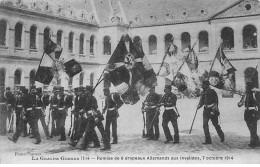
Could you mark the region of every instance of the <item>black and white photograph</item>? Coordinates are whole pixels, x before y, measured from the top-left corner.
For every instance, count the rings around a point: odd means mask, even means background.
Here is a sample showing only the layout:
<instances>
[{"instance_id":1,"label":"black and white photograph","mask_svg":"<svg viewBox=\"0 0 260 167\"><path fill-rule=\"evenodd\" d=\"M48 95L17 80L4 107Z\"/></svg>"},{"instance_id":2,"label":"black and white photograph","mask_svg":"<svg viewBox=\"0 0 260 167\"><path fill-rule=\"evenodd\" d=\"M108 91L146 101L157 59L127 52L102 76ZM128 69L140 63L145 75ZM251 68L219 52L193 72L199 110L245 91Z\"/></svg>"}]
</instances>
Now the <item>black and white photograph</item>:
<instances>
[{"instance_id":1,"label":"black and white photograph","mask_svg":"<svg viewBox=\"0 0 260 167\"><path fill-rule=\"evenodd\" d=\"M260 103L260 78L259 74L260 54L260 0L0 0L0 164L206 164L260 164L260 144L259 135Z\"/></svg>"}]
</instances>

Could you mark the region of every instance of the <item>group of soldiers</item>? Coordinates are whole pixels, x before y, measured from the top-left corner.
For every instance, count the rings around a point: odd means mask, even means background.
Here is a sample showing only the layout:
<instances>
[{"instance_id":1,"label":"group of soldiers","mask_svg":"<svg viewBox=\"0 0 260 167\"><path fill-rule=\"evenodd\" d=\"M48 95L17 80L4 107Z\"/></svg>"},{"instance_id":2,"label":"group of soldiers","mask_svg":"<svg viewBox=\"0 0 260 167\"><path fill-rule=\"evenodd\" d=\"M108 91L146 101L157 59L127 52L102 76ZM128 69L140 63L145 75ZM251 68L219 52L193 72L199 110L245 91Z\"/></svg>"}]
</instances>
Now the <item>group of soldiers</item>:
<instances>
[{"instance_id":1,"label":"group of soldiers","mask_svg":"<svg viewBox=\"0 0 260 167\"><path fill-rule=\"evenodd\" d=\"M52 93L49 93L32 85L30 92L24 87L20 87L14 95L7 86L6 90L0 89L0 117L1 121L0 134L5 135L7 131L12 133L12 122L14 122L12 112L16 113L16 128L13 135L7 139L16 143L20 135L28 136L27 124L29 124L32 135L36 140L35 144L41 143L41 139L38 127L38 122L40 119L47 140L55 136L59 136L59 141L66 141L65 121L69 110L71 111L71 125L69 131L70 145L84 151L92 142L96 148L101 146L95 127L100 131L104 147L100 150L111 150L111 144L118 144L117 127L117 120L119 116L118 110L124 103L118 93L110 93L109 88L104 89L105 105L101 112L98 108L97 101L93 94L94 90L92 86L80 87L67 91L62 87L54 87ZM177 121L180 116L176 105L177 97L172 91L172 85L166 85L164 89L165 94L162 97L155 92L155 87L151 88L142 106L142 113L147 115L145 124L147 133L143 136L149 140L158 140L159 136L159 123L160 107L164 105L164 112L162 116L162 126L166 139L165 143L169 143L173 140L173 144L178 144L180 140L178 125ZM201 144L212 144L208 122L211 121L216 130L221 142L225 142L225 136L219 124L219 119L218 96L214 89L211 89L209 81L203 81L202 86L202 91L197 110L204 105L203 116L203 128L205 136L205 142ZM246 83L246 91L238 105L240 107L244 105L245 109L244 117L250 133L250 140L249 147L254 148L260 145L259 139L257 133L257 122L260 116L257 106L258 102L256 96L256 92L251 81ZM49 108L48 121L46 125L45 119L47 106ZM173 137L168 126L171 121L174 131ZM112 125L112 132L113 142L110 141L110 128ZM106 112L106 117L105 126L103 125L104 115ZM10 121L6 129L6 120ZM51 133L49 133L49 125L51 125Z\"/></svg>"},{"instance_id":2,"label":"group of soldiers","mask_svg":"<svg viewBox=\"0 0 260 167\"><path fill-rule=\"evenodd\" d=\"M162 125L163 129L166 139L165 143L173 142L174 145L180 142L180 140L177 120L180 116L178 110L176 106L177 96L171 92L172 87L170 85L166 85L164 91L165 93L162 98L160 95L155 92L155 87L151 88L150 91L142 105L142 113L146 115L146 123L144 123L147 132L146 135L143 131L143 137L149 140L158 140L159 136L159 121L160 107L164 105L164 112L162 116ZM201 144L212 144L211 136L209 130L209 126L208 124L210 120L215 128L221 142L225 142L225 136L219 124L219 117L220 113L218 105L219 105L218 96L214 89L210 89L210 82L206 80L202 82L202 90L200 100L197 106L197 110L204 106L203 115L203 128L205 136L205 141ZM238 104L239 108L244 105L245 107L244 119L248 127L250 134L250 143L247 145L252 148L259 147L260 144L257 132L257 122L260 118L260 112L258 108L259 104L259 90L255 89L251 81L246 83L246 90L240 101ZM168 122L171 122L174 130L174 136L172 136L168 126Z\"/></svg>"},{"instance_id":3,"label":"group of soldiers","mask_svg":"<svg viewBox=\"0 0 260 167\"><path fill-rule=\"evenodd\" d=\"M12 136L7 138L15 143L21 135L25 137L29 135L28 133L27 124L29 124L31 134L30 138L35 138L36 140L35 144L41 144L41 139L38 126L38 122L40 119L47 141L55 136L59 136L59 141L66 141L65 121L69 110L71 111L71 126L68 134L70 138L69 144L79 149L84 150L93 142L95 147L100 147L100 142L94 127L98 128L101 134L104 147L100 150L107 150L111 149L110 140L110 127L112 123L112 132L113 140L112 144L117 144L118 140L117 133L117 118L119 117L118 110L123 104L123 102L118 93L110 93L109 89L104 89L104 94L106 97L105 106L102 110L102 114L98 108L97 100L93 95L94 90L92 86L80 87L74 89L74 91L70 90L64 90L64 87L56 86L53 89L52 94L45 90L43 92L41 88L31 87L30 92L25 87L21 86L12 93L10 87L8 87L4 90L0 89L0 114L1 121L0 134L3 135L14 132ZM102 122L104 119L103 113L107 112L106 117L106 121L105 128ZM47 125L46 122L46 109L49 108ZM16 126L15 130L12 129L14 121ZM6 125L8 119L8 127ZM48 132L50 128L52 132Z\"/></svg>"}]
</instances>

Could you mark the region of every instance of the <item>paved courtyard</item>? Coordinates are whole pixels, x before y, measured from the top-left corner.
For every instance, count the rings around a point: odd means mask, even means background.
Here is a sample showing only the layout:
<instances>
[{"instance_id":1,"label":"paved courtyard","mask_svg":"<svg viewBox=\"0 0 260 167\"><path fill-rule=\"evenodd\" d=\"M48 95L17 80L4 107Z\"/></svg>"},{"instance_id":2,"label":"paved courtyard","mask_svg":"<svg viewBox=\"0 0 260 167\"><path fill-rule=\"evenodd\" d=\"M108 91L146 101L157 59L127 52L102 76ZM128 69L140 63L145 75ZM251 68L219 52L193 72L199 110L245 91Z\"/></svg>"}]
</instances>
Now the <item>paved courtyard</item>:
<instances>
[{"instance_id":1,"label":"paved courtyard","mask_svg":"<svg viewBox=\"0 0 260 167\"><path fill-rule=\"evenodd\" d=\"M181 117L179 118L180 144L175 145L171 143L164 145L165 137L161 125L162 110L160 117L160 137L158 141L148 141L141 137L143 126L141 110L141 102L133 106L125 105L120 109L120 116L118 120L118 126L119 142L117 145L113 145L110 151L102 151L98 148L89 148L83 151L75 149L68 144L68 140L63 142L58 142L56 137L46 141L41 125L40 127L42 142L40 145L33 145L34 139L24 138L20 137L16 144L9 141L6 136L0 136L1 148L0 163L10 163L14 162L19 163L131 163L207 163L259 163L260 147L254 149L248 148L249 136L249 132L243 119L243 108L238 108L237 104L239 97L237 96L231 99L225 98L220 98L220 113L221 111L220 123L222 128L225 133L226 141L221 143L212 124L210 122L210 129L212 137L212 145L203 145L200 143L204 142L204 135L202 127L202 109L199 110L195 121L193 131L189 135L189 131L194 114L198 99L184 99L178 100L177 105ZM70 124L70 119L68 116L67 121L67 132ZM169 124L171 131L173 132L172 126ZM258 135L260 131L258 127Z\"/></svg>"}]
</instances>

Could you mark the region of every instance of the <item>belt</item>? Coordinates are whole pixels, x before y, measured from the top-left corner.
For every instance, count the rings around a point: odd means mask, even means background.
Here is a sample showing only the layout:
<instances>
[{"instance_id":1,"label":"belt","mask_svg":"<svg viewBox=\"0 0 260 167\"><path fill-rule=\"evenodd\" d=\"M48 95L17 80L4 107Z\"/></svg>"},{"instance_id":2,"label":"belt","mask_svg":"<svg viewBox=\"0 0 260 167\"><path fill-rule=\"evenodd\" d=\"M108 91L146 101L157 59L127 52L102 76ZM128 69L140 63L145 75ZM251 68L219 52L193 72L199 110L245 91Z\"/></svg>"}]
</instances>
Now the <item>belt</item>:
<instances>
[{"instance_id":1,"label":"belt","mask_svg":"<svg viewBox=\"0 0 260 167\"><path fill-rule=\"evenodd\" d=\"M0 105L5 105L7 103L0 103Z\"/></svg>"},{"instance_id":2,"label":"belt","mask_svg":"<svg viewBox=\"0 0 260 167\"><path fill-rule=\"evenodd\" d=\"M8 106L11 106L13 104L8 104Z\"/></svg>"},{"instance_id":3,"label":"belt","mask_svg":"<svg viewBox=\"0 0 260 167\"><path fill-rule=\"evenodd\" d=\"M52 105L52 107L57 107L57 105Z\"/></svg>"},{"instance_id":4,"label":"belt","mask_svg":"<svg viewBox=\"0 0 260 167\"><path fill-rule=\"evenodd\" d=\"M21 108L23 106L21 105L17 105L17 108Z\"/></svg>"},{"instance_id":5,"label":"belt","mask_svg":"<svg viewBox=\"0 0 260 167\"><path fill-rule=\"evenodd\" d=\"M110 111L115 110L117 109L114 107L113 108L109 108L106 110Z\"/></svg>"},{"instance_id":6,"label":"belt","mask_svg":"<svg viewBox=\"0 0 260 167\"><path fill-rule=\"evenodd\" d=\"M174 109L174 107L165 107L165 110L169 110Z\"/></svg>"},{"instance_id":7,"label":"belt","mask_svg":"<svg viewBox=\"0 0 260 167\"><path fill-rule=\"evenodd\" d=\"M247 110L255 110L257 108L255 107L246 107Z\"/></svg>"},{"instance_id":8,"label":"belt","mask_svg":"<svg viewBox=\"0 0 260 167\"><path fill-rule=\"evenodd\" d=\"M210 108L214 106L216 104L212 103L214 104L206 105L205 106L206 108Z\"/></svg>"},{"instance_id":9,"label":"belt","mask_svg":"<svg viewBox=\"0 0 260 167\"><path fill-rule=\"evenodd\" d=\"M87 114L93 114L93 112L94 111L91 110L87 111Z\"/></svg>"},{"instance_id":10,"label":"belt","mask_svg":"<svg viewBox=\"0 0 260 167\"><path fill-rule=\"evenodd\" d=\"M25 110L29 111L33 109L32 108L28 108Z\"/></svg>"},{"instance_id":11,"label":"belt","mask_svg":"<svg viewBox=\"0 0 260 167\"><path fill-rule=\"evenodd\" d=\"M64 108L58 108L58 110L64 110Z\"/></svg>"},{"instance_id":12,"label":"belt","mask_svg":"<svg viewBox=\"0 0 260 167\"><path fill-rule=\"evenodd\" d=\"M35 109L41 109L41 107L35 107Z\"/></svg>"},{"instance_id":13,"label":"belt","mask_svg":"<svg viewBox=\"0 0 260 167\"><path fill-rule=\"evenodd\" d=\"M158 106L153 105L155 106L145 106L149 109L152 108L156 108Z\"/></svg>"}]
</instances>

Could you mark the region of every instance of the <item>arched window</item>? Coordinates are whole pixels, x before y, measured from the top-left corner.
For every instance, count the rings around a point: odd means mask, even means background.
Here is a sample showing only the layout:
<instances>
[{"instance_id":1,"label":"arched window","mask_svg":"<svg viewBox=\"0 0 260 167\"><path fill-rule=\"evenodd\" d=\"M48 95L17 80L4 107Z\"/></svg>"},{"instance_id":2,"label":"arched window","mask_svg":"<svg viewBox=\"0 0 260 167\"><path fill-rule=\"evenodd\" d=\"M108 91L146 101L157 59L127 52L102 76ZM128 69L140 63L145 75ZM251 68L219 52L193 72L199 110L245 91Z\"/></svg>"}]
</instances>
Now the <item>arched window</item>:
<instances>
[{"instance_id":1,"label":"arched window","mask_svg":"<svg viewBox=\"0 0 260 167\"><path fill-rule=\"evenodd\" d=\"M111 55L111 40L109 36L105 36L104 38L103 45L104 45L103 52L104 55Z\"/></svg>"},{"instance_id":2,"label":"arched window","mask_svg":"<svg viewBox=\"0 0 260 167\"><path fill-rule=\"evenodd\" d=\"M151 35L149 38L149 52L150 56L152 54L157 54L157 39L155 35Z\"/></svg>"},{"instance_id":3,"label":"arched window","mask_svg":"<svg viewBox=\"0 0 260 167\"><path fill-rule=\"evenodd\" d=\"M94 73L91 73L90 76L90 85L93 86L94 84Z\"/></svg>"},{"instance_id":4,"label":"arched window","mask_svg":"<svg viewBox=\"0 0 260 167\"><path fill-rule=\"evenodd\" d=\"M199 34L199 52L208 52L209 46L208 40L209 41L208 37L208 33L205 31L201 31Z\"/></svg>"},{"instance_id":5,"label":"arched window","mask_svg":"<svg viewBox=\"0 0 260 167\"><path fill-rule=\"evenodd\" d=\"M84 72L81 72L79 78L79 86L83 86L84 82L83 83L84 79Z\"/></svg>"},{"instance_id":6,"label":"arched window","mask_svg":"<svg viewBox=\"0 0 260 167\"><path fill-rule=\"evenodd\" d=\"M6 46L7 34L7 22L4 20L0 20L0 46Z\"/></svg>"},{"instance_id":7,"label":"arched window","mask_svg":"<svg viewBox=\"0 0 260 167\"><path fill-rule=\"evenodd\" d=\"M166 34L165 37L164 44L165 42L165 50L166 52L168 48L173 38L174 37L170 34Z\"/></svg>"},{"instance_id":8,"label":"arched window","mask_svg":"<svg viewBox=\"0 0 260 167\"><path fill-rule=\"evenodd\" d=\"M91 35L90 40L90 54L93 55L94 55L95 49L94 51L95 42L94 44L95 40L95 39L94 35Z\"/></svg>"},{"instance_id":9,"label":"arched window","mask_svg":"<svg viewBox=\"0 0 260 167\"><path fill-rule=\"evenodd\" d=\"M50 37L50 29L48 27L44 29L44 48L45 48L49 41Z\"/></svg>"},{"instance_id":10,"label":"arched window","mask_svg":"<svg viewBox=\"0 0 260 167\"><path fill-rule=\"evenodd\" d=\"M136 46L140 45L141 39L139 36L135 36L133 39L133 44Z\"/></svg>"},{"instance_id":11,"label":"arched window","mask_svg":"<svg viewBox=\"0 0 260 167\"><path fill-rule=\"evenodd\" d=\"M1 68L0 71L0 86L3 87L5 86L5 79L6 77L5 76L6 72L4 68Z\"/></svg>"},{"instance_id":12,"label":"arched window","mask_svg":"<svg viewBox=\"0 0 260 167\"><path fill-rule=\"evenodd\" d=\"M79 43L80 41L79 48L79 54L84 54L84 34L81 34L80 36L80 40Z\"/></svg>"},{"instance_id":13,"label":"arched window","mask_svg":"<svg viewBox=\"0 0 260 167\"><path fill-rule=\"evenodd\" d=\"M57 44L61 46L62 46L62 30L58 30L57 35Z\"/></svg>"},{"instance_id":14,"label":"arched window","mask_svg":"<svg viewBox=\"0 0 260 167\"><path fill-rule=\"evenodd\" d=\"M234 33L233 29L229 27L226 27L222 29L221 33L221 37L223 41L223 49L226 50L233 50L234 48Z\"/></svg>"},{"instance_id":15,"label":"arched window","mask_svg":"<svg viewBox=\"0 0 260 167\"><path fill-rule=\"evenodd\" d=\"M245 69L244 73L245 85L250 79L253 83L254 87L259 88L259 85L258 72L255 68L251 67L247 67L249 68Z\"/></svg>"},{"instance_id":16,"label":"arched window","mask_svg":"<svg viewBox=\"0 0 260 167\"><path fill-rule=\"evenodd\" d=\"M182 32L181 39L182 50L183 50L187 48L189 47L187 46L191 46L191 42L190 35L188 32L184 32L183 34Z\"/></svg>"},{"instance_id":17,"label":"arched window","mask_svg":"<svg viewBox=\"0 0 260 167\"><path fill-rule=\"evenodd\" d=\"M57 83L60 87L61 83L61 78L58 78L57 81Z\"/></svg>"},{"instance_id":18,"label":"arched window","mask_svg":"<svg viewBox=\"0 0 260 167\"><path fill-rule=\"evenodd\" d=\"M23 31L23 27L22 23L17 23L15 26L15 47L20 48L22 47L22 43Z\"/></svg>"},{"instance_id":19,"label":"arched window","mask_svg":"<svg viewBox=\"0 0 260 167\"><path fill-rule=\"evenodd\" d=\"M68 85L71 87L73 84L73 77L69 77Z\"/></svg>"},{"instance_id":20,"label":"arched window","mask_svg":"<svg viewBox=\"0 0 260 167\"><path fill-rule=\"evenodd\" d=\"M257 31L255 26L251 25L248 25L244 27L243 30L243 47L244 49L253 48L257 48Z\"/></svg>"},{"instance_id":21,"label":"arched window","mask_svg":"<svg viewBox=\"0 0 260 167\"><path fill-rule=\"evenodd\" d=\"M74 34L75 33L71 32L69 34L69 53L73 53L73 52L74 46L73 48L74 42Z\"/></svg>"},{"instance_id":22,"label":"arched window","mask_svg":"<svg viewBox=\"0 0 260 167\"><path fill-rule=\"evenodd\" d=\"M17 69L14 74L14 84L16 85L20 85L21 83L21 73L22 75L21 70L19 70Z\"/></svg>"},{"instance_id":23,"label":"arched window","mask_svg":"<svg viewBox=\"0 0 260 167\"><path fill-rule=\"evenodd\" d=\"M36 41L37 27L35 26L31 26L30 31L30 49L36 49L37 48L36 45Z\"/></svg>"},{"instance_id":24,"label":"arched window","mask_svg":"<svg viewBox=\"0 0 260 167\"><path fill-rule=\"evenodd\" d=\"M31 87L33 85L35 85L35 77L36 73L35 70L32 70L30 73L30 77L29 82L30 80L29 87Z\"/></svg>"}]
</instances>

